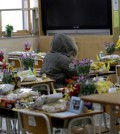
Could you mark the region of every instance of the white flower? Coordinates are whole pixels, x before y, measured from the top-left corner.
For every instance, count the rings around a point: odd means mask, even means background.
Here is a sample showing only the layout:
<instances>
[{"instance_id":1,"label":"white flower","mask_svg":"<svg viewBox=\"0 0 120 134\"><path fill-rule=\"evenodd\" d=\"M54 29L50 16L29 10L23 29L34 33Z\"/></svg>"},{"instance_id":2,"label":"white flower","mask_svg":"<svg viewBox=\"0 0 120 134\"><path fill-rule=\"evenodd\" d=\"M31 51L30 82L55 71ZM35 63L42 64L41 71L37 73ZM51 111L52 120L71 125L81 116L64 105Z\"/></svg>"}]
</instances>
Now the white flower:
<instances>
[{"instance_id":1,"label":"white flower","mask_svg":"<svg viewBox=\"0 0 120 134\"><path fill-rule=\"evenodd\" d=\"M75 70L75 67L73 63L70 63L69 66L69 68L73 70L74 68Z\"/></svg>"}]
</instances>

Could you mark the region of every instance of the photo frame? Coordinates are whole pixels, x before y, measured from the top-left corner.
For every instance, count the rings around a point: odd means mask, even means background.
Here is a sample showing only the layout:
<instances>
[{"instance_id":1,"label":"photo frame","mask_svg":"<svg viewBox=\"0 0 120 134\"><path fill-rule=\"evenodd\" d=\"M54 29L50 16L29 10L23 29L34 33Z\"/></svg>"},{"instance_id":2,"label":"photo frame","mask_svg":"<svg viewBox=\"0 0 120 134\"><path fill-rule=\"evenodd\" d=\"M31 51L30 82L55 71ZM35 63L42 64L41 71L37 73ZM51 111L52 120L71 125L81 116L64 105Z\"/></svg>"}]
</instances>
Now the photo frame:
<instances>
[{"instance_id":1,"label":"photo frame","mask_svg":"<svg viewBox=\"0 0 120 134\"><path fill-rule=\"evenodd\" d=\"M84 103L83 99L82 101L80 97L78 97L72 96L70 100L70 104L69 111L75 113L79 114L83 112Z\"/></svg>"}]
</instances>

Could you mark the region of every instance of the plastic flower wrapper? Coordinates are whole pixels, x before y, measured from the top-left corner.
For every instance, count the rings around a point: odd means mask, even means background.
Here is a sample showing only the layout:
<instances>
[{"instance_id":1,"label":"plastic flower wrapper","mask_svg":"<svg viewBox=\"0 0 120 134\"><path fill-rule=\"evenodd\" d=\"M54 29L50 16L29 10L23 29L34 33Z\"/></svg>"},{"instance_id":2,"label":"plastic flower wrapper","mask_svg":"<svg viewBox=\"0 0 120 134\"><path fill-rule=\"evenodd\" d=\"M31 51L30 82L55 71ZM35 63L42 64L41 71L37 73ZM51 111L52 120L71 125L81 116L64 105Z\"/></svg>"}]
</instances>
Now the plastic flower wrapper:
<instances>
[{"instance_id":1,"label":"plastic flower wrapper","mask_svg":"<svg viewBox=\"0 0 120 134\"><path fill-rule=\"evenodd\" d=\"M112 42L108 43L110 42L105 42L104 44L107 54L113 54L115 50L115 44Z\"/></svg>"},{"instance_id":2,"label":"plastic flower wrapper","mask_svg":"<svg viewBox=\"0 0 120 134\"><path fill-rule=\"evenodd\" d=\"M87 79L83 76L82 76L78 78L78 81L80 85L80 95L87 95L94 94L96 90L95 82L92 78L90 79L91 78Z\"/></svg>"},{"instance_id":3,"label":"plastic flower wrapper","mask_svg":"<svg viewBox=\"0 0 120 134\"><path fill-rule=\"evenodd\" d=\"M120 50L120 36L116 44L115 48L116 50Z\"/></svg>"},{"instance_id":4,"label":"plastic flower wrapper","mask_svg":"<svg viewBox=\"0 0 120 134\"><path fill-rule=\"evenodd\" d=\"M36 80L36 77L31 70L30 68L29 70L21 71L17 72L17 74L20 78L21 82L24 81L32 81Z\"/></svg>"},{"instance_id":5,"label":"plastic flower wrapper","mask_svg":"<svg viewBox=\"0 0 120 134\"><path fill-rule=\"evenodd\" d=\"M99 76L98 81L97 80L95 84L96 86L96 90L99 94L104 93L108 93L109 88L113 86L113 83L111 81L107 80L108 81L104 80L101 76L100 78Z\"/></svg>"}]
</instances>

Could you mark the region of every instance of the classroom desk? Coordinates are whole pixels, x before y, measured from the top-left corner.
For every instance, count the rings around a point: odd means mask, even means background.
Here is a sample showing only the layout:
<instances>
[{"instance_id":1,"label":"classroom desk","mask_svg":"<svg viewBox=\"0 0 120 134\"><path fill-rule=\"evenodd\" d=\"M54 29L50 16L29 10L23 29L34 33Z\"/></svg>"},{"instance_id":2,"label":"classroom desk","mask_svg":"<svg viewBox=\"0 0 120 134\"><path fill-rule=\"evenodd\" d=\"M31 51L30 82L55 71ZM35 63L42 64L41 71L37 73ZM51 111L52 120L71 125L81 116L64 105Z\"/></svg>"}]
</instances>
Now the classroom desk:
<instances>
[{"instance_id":1,"label":"classroom desk","mask_svg":"<svg viewBox=\"0 0 120 134\"><path fill-rule=\"evenodd\" d=\"M110 71L106 72L102 72L90 73L89 76L92 77L101 76L105 76L109 75L116 74L116 71Z\"/></svg>"},{"instance_id":2,"label":"classroom desk","mask_svg":"<svg viewBox=\"0 0 120 134\"><path fill-rule=\"evenodd\" d=\"M116 106L120 106L120 92L116 92L114 93L99 94L98 94L86 96L81 96L81 98L82 100L92 102L101 104L102 106L105 105L109 105L110 107L110 134L116 134L116 129L117 131L116 124L116 120L117 116L115 116L116 112Z\"/></svg>"},{"instance_id":3,"label":"classroom desk","mask_svg":"<svg viewBox=\"0 0 120 134\"><path fill-rule=\"evenodd\" d=\"M54 85L53 84L55 80L54 80L50 78L43 79L39 77L36 77L38 78L34 81L25 81L21 82L21 86L24 87L32 87L33 85L44 84L48 84L48 85L50 89L50 91L53 91L54 89Z\"/></svg>"},{"instance_id":4,"label":"classroom desk","mask_svg":"<svg viewBox=\"0 0 120 134\"><path fill-rule=\"evenodd\" d=\"M36 113L41 113L41 112L47 115L51 121L52 127L59 128L60 128L64 129L64 133L66 134L70 133L70 130L72 129L69 130L70 127L71 129L71 122L78 120L85 119L91 119L92 129L90 130L91 134L95 134L94 123L93 119L94 115L102 114L103 112L99 110L97 111L98 110L94 111L90 111L92 112L78 114L67 111L65 112L51 113L45 112L38 110L25 109L21 109L13 108L14 113L15 112L22 111L20 110L25 111L28 113L30 112L28 111L38 112Z\"/></svg>"},{"instance_id":5,"label":"classroom desk","mask_svg":"<svg viewBox=\"0 0 120 134\"><path fill-rule=\"evenodd\" d=\"M21 82L21 86L30 86L38 84L49 83L53 83L55 80L49 78L43 79L39 77L36 77L38 78L34 81L25 81Z\"/></svg>"}]
</instances>

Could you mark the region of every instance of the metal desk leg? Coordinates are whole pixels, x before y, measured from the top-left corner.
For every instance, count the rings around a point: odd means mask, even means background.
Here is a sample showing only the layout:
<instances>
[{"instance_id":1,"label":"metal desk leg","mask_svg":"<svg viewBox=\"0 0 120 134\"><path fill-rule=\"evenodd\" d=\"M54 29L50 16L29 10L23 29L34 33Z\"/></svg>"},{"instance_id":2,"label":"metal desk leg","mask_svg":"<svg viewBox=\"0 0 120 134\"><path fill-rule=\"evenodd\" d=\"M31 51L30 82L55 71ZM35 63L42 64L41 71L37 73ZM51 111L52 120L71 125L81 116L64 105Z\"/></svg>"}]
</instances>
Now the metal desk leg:
<instances>
[{"instance_id":1,"label":"metal desk leg","mask_svg":"<svg viewBox=\"0 0 120 134\"><path fill-rule=\"evenodd\" d=\"M110 134L117 134L116 127L116 119L117 117L115 115L116 111L115 110L115 106L111 105L110 106Z\"/></svg>"},{"instance_id":2,"label":"metal desk leg","mask_svg":"<svg viewBox=\"0 0 120 134\"><path fill-rule=\"evenodd\" d=\"M2 119L4 118L0 117L0 127L2 131Z\"/></svg>"},{"instance_id":3,"label":"metal desk leg","mask_svg":"<svg viewBox=\"0 0 120 134\"><path fill-rule=\"evenodd\" d=\"M21 120L20 113L18 113L18 123L20 127L20 128L22 134L26 134L26 132L23 128L21 122Z\"/></svg>"},{"instance_id":4,"label":"metal desk leg","mask_svg":"<svg viewBox=\"0 0 120 134\"><path fill-rule=\"evenodd\" d=\"M10 134L11 132L11 122L9 118L6 118L6 122L7 134Z\"/></svg>"}]
</instances>

